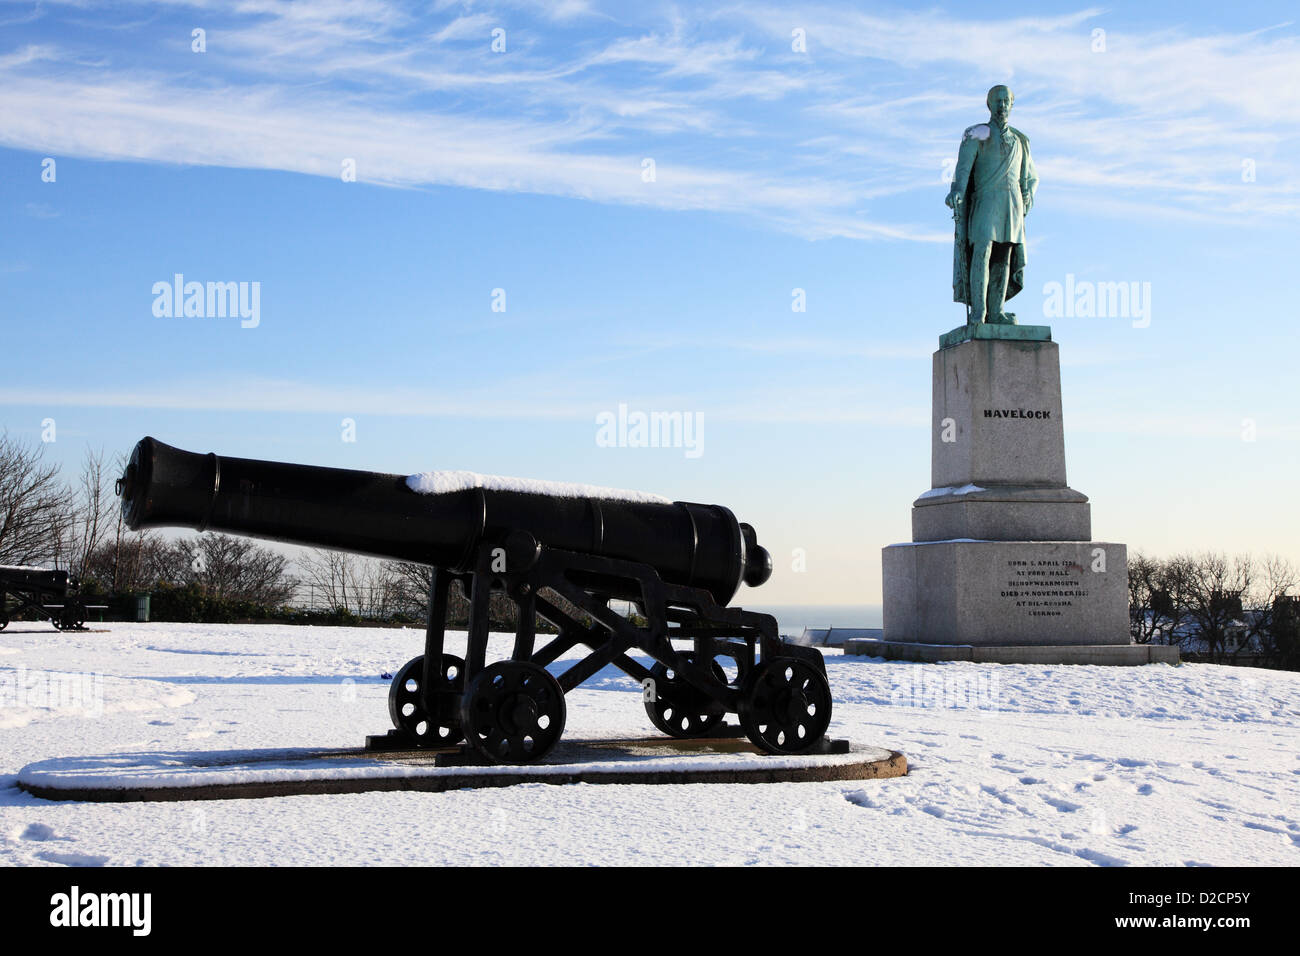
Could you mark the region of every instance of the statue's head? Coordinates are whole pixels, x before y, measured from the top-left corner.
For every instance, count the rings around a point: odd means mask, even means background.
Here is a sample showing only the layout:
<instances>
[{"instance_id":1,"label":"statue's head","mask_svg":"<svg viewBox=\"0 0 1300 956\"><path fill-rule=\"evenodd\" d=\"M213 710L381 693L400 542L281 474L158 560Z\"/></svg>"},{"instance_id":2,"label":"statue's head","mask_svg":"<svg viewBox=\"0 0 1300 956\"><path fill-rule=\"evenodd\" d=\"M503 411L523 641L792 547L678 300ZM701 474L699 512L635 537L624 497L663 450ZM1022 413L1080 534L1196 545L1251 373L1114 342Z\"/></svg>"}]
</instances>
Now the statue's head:
<instances>
[{"instance_id":1,"label":"statue's head","mask_svg":"<svg viewBox=\"0 0 1300 956\"><path fill-rule=\"evenodd\" d=\"M996 85L989 90L986 99L986 103L990 111L991 117L1004 124L1014 103L1014 95L1006 85Z\"/></svg>"}]
</instances>

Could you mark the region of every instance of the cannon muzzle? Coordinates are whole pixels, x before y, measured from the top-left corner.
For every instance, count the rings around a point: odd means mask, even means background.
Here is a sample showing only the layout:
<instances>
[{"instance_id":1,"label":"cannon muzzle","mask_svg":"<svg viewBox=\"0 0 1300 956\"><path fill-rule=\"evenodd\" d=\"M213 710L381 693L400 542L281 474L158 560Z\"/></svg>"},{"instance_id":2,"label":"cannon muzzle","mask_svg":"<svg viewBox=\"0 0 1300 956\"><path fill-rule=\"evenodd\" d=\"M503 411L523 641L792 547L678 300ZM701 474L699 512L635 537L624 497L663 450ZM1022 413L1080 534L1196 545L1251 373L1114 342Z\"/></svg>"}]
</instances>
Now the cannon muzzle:
<instances>
[{"instance_id":1,"label":"cannon muzzle","mask_svg":"<svg viewBox=\"0 0 1300 956\"><path fill-rule=\"evenodd\" d=\"M757 587L771 577L771 557L757 542L754 530L722 506L651 500L617 493L575 494L571 486L519 483L524 490L506 490L500 482L464 480L434 484L447 489L422 493L405 476L186 452L148 437L137 443L118 485L125 523L132 529L169 526L189 527L419 563L456 571L470 571L479 546L523 531L547 547L648 564L670 583L705 589L723 606L731 601L741 582Z\"/></svg>"}]
</instances>

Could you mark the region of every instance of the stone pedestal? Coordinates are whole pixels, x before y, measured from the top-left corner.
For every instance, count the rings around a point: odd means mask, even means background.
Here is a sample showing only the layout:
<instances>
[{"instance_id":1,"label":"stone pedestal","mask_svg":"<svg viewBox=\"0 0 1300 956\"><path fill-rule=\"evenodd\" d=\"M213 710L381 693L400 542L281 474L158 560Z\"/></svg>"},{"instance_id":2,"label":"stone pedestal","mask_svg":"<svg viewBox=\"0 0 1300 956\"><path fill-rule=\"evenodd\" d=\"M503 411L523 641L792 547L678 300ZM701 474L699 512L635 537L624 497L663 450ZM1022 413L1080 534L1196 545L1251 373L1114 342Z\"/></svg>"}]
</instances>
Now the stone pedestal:
<instances>
[{"instance_id":1,"label":"stone pedestal","mask_svg":"<svg viewBox=\"0 0 1300 956\"><path fill-rule=\"evenodd\" d=\"M1065 487L1066 475L1058 345L1050 340L972 339L938 350L932 357L932 483L933 489L1000 484L1019 486Z\"/></svg>"},{"instance_id":2,"label":"stone pedestal","mask_svg":"<svg viewBox=\"0 0 1300 956\"><path fill-rule=\"evenodd\" d=\"M1091 514L1087 496L1067 486L1058 347L1046 327L984 326L947 333L933 359L932 487L913 502L913 542L883 548L884 616L882 640L867 647L914 645L984 648L996 660L1034 662L1048 659L1024 649L1047 646L1074 649L1068 653L1047 655L1053 660L1091 660L1108 663L1147 663L1152 657L1119 650L1129 644L1126 545L1091 541ZM1086 648L1110 648L1104 653L1089 653Z\"/></svg>"},{"instance_id":3,"label":"stone pedestal","mask_svg":"<svg viewBox=\"0 0 1300 956\"><path fill-rule=\"evenodd\" d=\"M894 545L884 548L884 640L947 645L1108 645L1129 643L1126 548L1124 544L1065 541L1046 542L956 540Z\"/></svg>"}]
</instances>

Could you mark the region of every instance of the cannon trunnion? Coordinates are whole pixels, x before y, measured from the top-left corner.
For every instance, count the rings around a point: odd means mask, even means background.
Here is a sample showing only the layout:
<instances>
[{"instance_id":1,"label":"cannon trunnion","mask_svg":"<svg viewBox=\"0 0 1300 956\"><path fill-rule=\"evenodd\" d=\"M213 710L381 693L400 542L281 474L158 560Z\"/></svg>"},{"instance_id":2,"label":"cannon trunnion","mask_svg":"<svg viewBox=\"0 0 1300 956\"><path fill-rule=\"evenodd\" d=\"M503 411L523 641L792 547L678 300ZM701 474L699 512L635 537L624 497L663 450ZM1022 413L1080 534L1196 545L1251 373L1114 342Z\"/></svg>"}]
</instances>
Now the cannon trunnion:
<instances>
[{"instance_id":1,"label":"cannon trunnion","mask_svg":"<svg viewBox=\"0 0 1300 956\"><path fill-rule=\"evenodd\" d=\"M821 652L781 641L773 616L727 607L742 582L757 587L770 577L772 562L753 531L723 506L656 500L597 489L586 495L533 483L453 482L447 489L423 494L404 476L195 454L147 438L138 443L118 486L129 527L188 526L427 564L433 568L424 651L398 671L390 688L389 713L397 732L419 747L449 747L464 739L483 760L518 764L542 759L560 739L566 719L565 693L611 664L641 683L647 716L659 730L676 737L707 736L734 712L747 736L766 753L799 754L824 750L832 702ZM487 661L491 593L503 592L519 611L512 653L507 660ZM449 589L459 580L470 603L466 659L444 650ZM556 676L546 668L578 646L588 653ZM612 599L632 600L639 613L631 620L611 608ZM539 647L538 615L559 630ZM653 659L651 668L629 655L635 652Z\"/></svg>"}]
</instances>

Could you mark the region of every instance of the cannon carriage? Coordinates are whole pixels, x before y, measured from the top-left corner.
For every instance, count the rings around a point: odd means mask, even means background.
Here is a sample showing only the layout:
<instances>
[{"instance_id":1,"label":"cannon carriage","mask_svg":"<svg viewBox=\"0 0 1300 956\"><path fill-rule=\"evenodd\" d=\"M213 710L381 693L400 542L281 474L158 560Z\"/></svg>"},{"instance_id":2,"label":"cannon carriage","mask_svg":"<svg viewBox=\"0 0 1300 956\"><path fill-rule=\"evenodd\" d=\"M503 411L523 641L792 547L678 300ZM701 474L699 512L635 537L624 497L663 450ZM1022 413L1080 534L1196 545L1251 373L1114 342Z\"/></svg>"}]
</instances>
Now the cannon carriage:
<instances>
[{"instance_id":1,"label":"cannon carriage","mask_svg":"<svg viewBox=\"0 0 1300 956\"><path fill-rule=\"evenodd\" d=\"M610 664L641 683L646 714L657 729L676 738L715 734L728 713L736 714L743 732L765 753L800 754L824 751L832 703L821 652L781 641L774 617L729 606L742 583L758 587L771 576L771 559L751 528L722 506L669 501L654 496L446 472L413 477L189 453L146 437L135 448L118 487L128 527L187 526L426 564L433 568L424 651L397 671L389 691L389 714L397 734L417 747L444 748L465 741L482 761L525 764L546 757L564 734L565 694ZM512 653L505 660L487 660L492 592L503 592L518 610ZM449 590L458 581L470 604L465 659L445 650ZM556 675L547 668L578 647L586 654ZM616 612L613 601L631 601L638 611L636 620ZM539 647L538 616L558 629Z\"/></svg>"}]
</instances>

